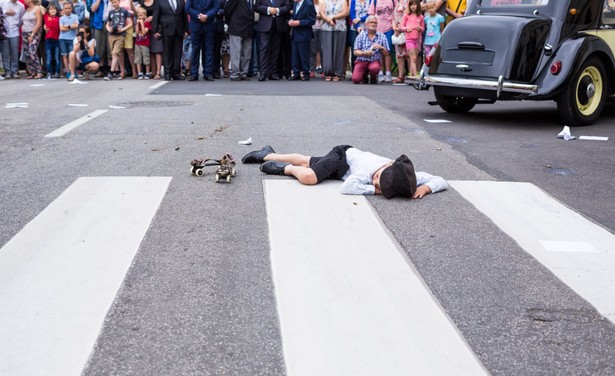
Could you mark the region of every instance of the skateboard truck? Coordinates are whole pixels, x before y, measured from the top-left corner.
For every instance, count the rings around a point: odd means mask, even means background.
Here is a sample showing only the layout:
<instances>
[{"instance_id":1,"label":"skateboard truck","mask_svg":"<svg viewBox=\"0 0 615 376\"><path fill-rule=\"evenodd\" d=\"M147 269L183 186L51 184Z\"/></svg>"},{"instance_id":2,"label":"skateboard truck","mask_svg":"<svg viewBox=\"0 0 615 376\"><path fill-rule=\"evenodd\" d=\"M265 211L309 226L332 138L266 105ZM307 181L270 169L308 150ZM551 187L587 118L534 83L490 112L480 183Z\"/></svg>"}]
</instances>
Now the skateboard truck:
<instances>
[{"instance_id":1,"label":"skateboard truck","mask_svg":"<svg viewBox=\"0 0 615 376\"><path fill-rule=\"evenodd\" d=\"M231 183L232 177L236 176L236 163L231 155L227 153L220 159L207 158L203 159L195 159L190 163L192 167L191 167L190 171L192 175L200 176L204 176L204 167L211 166L219 166L216 171L214 178L216 182L220 182L222 180L226 180L226 182Z\"/></svg>"}]
</instances>

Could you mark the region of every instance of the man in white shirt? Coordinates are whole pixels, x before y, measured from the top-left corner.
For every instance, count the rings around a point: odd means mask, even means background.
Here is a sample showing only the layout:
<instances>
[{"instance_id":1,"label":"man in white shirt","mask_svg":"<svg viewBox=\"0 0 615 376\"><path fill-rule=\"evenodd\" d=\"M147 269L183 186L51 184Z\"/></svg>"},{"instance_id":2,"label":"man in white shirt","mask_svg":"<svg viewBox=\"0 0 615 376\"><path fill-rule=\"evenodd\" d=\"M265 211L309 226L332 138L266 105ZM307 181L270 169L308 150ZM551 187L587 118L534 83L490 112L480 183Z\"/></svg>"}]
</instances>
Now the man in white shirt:
<instances>
[{"instance_id":1,"label":"man in white shirt","mask_svg":"<svg viewBox=\"0 0 615 376\"><path fill-rule=\"evenodd\" d=\"M286 175L293 176L298 179L300 183L307 185L315 185L326 179L334 179L343 180L340 190L342 194L358 194L367 195L382 194L385 198L400 197L419 199L430 193L434 193L448 188L448 184L442 177L434 176L424 172L415 172L413 164L407 156L403 154L394 160L379 156L369 152L365 152L348 145L335 146L327 155L320 157L312 157L299 154L278 154L269 146L246 154L242 159L242 163L262 163L259 170L268 174Z\"/></svg>"},{"instance_id":2,"label":"man in white shirt","mask_svg":"<svg viewBox=\"0 0 615 376\"><path fill-rule=\"evenodd\" d=\"M4 77L7 78L19 78L19 72L18 61L19 57L18 53L19 47L20 28L22 23L22 19L25 12L25 8L23 4L16 0L0 0L0 9L1 7L6 18L4 23L7 34L7 38L1 41L2 62L5 70Z\"/></svg>"}]
</instances>

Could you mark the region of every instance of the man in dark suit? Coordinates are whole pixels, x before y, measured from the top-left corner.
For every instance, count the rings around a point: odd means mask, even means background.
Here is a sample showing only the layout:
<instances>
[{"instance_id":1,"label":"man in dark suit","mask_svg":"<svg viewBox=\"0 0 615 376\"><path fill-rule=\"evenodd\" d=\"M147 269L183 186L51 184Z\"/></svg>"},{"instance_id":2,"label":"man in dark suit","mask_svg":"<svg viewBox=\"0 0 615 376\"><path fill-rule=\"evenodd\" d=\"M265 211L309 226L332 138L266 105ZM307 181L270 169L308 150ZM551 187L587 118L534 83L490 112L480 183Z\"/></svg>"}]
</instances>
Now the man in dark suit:
<instances>
[{"instance_id":1,"label":"man in dark suit","mask_svg":"<svg viewBox=\"0 0 615 376\"><path fill-rule=\"evenodd\" d=\"M159 7L156 7L153 15L152 28L158 35L162 34L163 48L163 58L164 74L165 80L182 80L186 78L181 74L181 63L183 39L187 32L187 17L185 11L185 0L159 0Z\"/></svg>"},{"instance_id":2,"label":"man in dark suit","mask_svg":"<svg viewBox=\"0 0 615 376\"><path fill-rule=\"evenodd\" d=\"M186 11L190 17L189 26L191 34L192 52L190 72L190 81L198 81L199 72L199 63L201 59L201 53L202 51L203 73L204 80L209 81L213 81L213 53L214 43L215 23L216 15L218 11L218 0L187 0L186 5Z\"/></svg>"},{"instance_id":3,"label":"man in dark suit","mask_svg":"<svg viewBox=\"0 0 615 376\"><path fill-rule=\"evenodd\" d=\"M228 26L230 50L231 70L230 78L234 81L245 80L249 80L248 72L252 51L252 41L254 18L254 12L252 0L227 0L224 8L225 16Z\"/></svg>"},{"instance_id":4,"label":"man in dark suit","mask_svg":"<svg viewBox=\"0 0 615 376\"><path fill-rule=\"evenodd\" d=\"M260 44L260 52L259 81L263 81L268 78L274 80L279 80L277 73L277 66L280 48L280 43L282 38L282 34L288 33L288 26L287 21L291 7L288 0L256 0L255 7L255 11L260 14L259 20L255 26L255 30L259 32Z\"/></svg>"},{"instance_id":5,"label":"man in dark suit","mask_svg":"<svg viewBox=\"0 0 615 376\"><path fill-rule=\"evenodd\" d=\"M294 0L294 8L292 18L288 23L291 28L292 77L292 79L296 80L300 79L305 81L309 80L310 56L310 42L313 36L312 27L315 23L316 19L316 12L312 0Z\"/></svg>"}]
</instances>

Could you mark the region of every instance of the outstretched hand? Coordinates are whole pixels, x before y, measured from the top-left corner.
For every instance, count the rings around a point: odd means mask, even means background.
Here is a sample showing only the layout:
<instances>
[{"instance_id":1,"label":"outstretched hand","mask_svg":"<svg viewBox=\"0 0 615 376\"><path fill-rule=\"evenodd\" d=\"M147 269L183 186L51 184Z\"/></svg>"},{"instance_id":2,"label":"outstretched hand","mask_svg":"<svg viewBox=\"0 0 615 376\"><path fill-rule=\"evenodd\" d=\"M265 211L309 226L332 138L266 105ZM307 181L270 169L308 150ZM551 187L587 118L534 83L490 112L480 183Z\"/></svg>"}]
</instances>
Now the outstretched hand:
<instances>
[{"instance_id":1,"label":"outstretched hand","mask_svg":"<svg viewBox=\"0 0 615 376\"><path fill-rule=\"evenodd\" d=\"M411 197L414 199L420 199L424 197L426 195L431 193L432 192L430 187L426 185L420 185L422 186L418 186L413 196Z\"/></svg>"}]
</instances>

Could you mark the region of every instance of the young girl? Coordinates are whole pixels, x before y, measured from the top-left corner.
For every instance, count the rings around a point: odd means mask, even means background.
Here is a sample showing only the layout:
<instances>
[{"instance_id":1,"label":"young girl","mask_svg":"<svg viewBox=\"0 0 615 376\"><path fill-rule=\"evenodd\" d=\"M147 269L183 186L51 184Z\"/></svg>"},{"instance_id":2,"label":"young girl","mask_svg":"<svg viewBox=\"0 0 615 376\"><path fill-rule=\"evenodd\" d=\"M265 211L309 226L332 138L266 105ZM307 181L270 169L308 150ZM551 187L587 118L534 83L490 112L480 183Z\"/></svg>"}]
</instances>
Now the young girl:
<instances>
[{"instance_id":1,"label":"young girl","mask_svg":"<svg viewBox=\"0 0 615 376\"><path fill-rule=\"evenodd\" d=\"M28 74L26 78L30 79L34 78L38 79L43 78L42 73L42 68L40 63L40 59L38 55L38 48L41 40L42 32L42 14L39 7L35 2L35 0L25 0L26 10L22 20L22 29L23 47L25 54Z\"/></svg>"},{"instance_id":2,"label":"young girl","mask_svg":"<svg viewBox=\"0 0 615 376\"><path fill-rule=\"evenodd\" d=\"M430 52L439 41L445 24L445 20L443 16L437 12L435 0L427 0L427 8L428 14L424 19L426 30L424 45L424 56L428 56Z\"/></svg>"},{"instance_id":3,"label":"young girl","mask_svg":"<svg viewBox=\"0 0 615 376\"><path fill-rule=\"evenodd\" d=\"M401 28L405 33L406 39L406 45L410 58L409 74L412 76L416 76L418 71L418 65L417 63L419 50L421 46L421 39L422 33L425 27L424 18L421 12L419 0L410 0L408 4L407 11L402 19Z\"/></svg>"},{"instance_id":4,"label":"young girl","mask_svg":"<svg viewBox=\"0 0 615 376\"><path fill-rule=\"evenodd\" d=\"M76 74L76 69L84 71L86 79L89 77L88 73L95 73L99 70L98 57L95 53L96 44L96 40L91 38L90 27L80 27L77 36L74 41L74 46L69 55L70 76L67 81L74 81Z\"/></svg>"},{"instance_id":5,"label":"young girl","mask_svg":"<svg viewBox=\"0 0 615 376\"><path fill-rule=\"evenodd\" d=\"M60 27L59 22L60 18L57 16L58 10L56 5L53 2L49 4L47 13L44 16L44 29L46 33L45 40L46 59L45 60L47 68L47 78L58 78L60 73L61 65L60 59L59 40ZM55 74L53 68L55 64Z\"/></svg>"}]
</instances>

